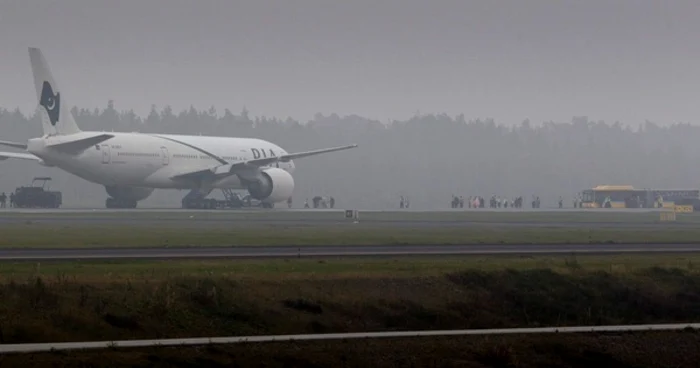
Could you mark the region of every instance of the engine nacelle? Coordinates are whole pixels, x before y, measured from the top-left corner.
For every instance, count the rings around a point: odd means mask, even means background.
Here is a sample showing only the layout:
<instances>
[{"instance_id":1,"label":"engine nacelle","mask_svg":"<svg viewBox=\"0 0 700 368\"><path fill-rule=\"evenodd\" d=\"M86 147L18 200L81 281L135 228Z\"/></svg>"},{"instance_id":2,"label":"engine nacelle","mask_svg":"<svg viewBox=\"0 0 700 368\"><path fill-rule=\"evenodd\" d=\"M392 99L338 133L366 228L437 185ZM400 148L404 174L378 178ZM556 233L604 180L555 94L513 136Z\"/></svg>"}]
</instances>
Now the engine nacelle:
<instances>
[{"instance_id":1,"label":"engine nacelle","mask_svg":"<svg viewBox=\"0 0 700 368\"><path fill-rule=\"evenodd\" d=\"M290 173L284 170L277 168L270 168L261 171L257 178L247 183L247 188L252 198L259 200L262 202L271 204L287 200L292 195L294 188L294 180Z\"/></svg>"},{"instance_id":2,"label":"engine nacelle","mask_svg":"<svg viewBox=\"0 0 700 368\"><path fill-rule=\"evenodd\" d=\"M105 186L106 191L108 195L115 199L122 201L139 201L145 199L151 195L155 188L140 187L124 186Z\"/></svg>"}]
</instances>

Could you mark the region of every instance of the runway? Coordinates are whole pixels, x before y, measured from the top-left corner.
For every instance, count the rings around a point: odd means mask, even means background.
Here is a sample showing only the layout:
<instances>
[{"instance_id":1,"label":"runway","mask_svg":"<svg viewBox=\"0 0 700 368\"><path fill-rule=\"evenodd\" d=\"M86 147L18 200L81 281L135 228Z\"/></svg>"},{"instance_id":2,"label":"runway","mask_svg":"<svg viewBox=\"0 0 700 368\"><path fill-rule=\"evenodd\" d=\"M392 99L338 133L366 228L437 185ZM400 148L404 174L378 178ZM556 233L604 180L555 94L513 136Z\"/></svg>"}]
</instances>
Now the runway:
<instances>
[{"instance_id":1,"label":"runway","mask_svg":"<svg viewBox=\"0 0 700 368\"><path fill-rule=\"evenodd\" d=\"M256 226L260 227L281 226L351 226L355 222L346 218L343 210L334 209L308 210L295 209L263 210L208 210L152 209L121 210L109 209L15 209L0 209L0 226L13 226L27 223L63 226L163 226L183 228L225 228L239 226ZM507 227L592 228L666 228L670 227L687 228L700 226L700 217L693 214L684 215L684 221L672 222L659 222L658 210L632 210L602 209L580 210L472 210L419 211L360 211L359 223L363 226L389 228L437 228L491 226Z\"/></svg>"},{"instance_id":2,"label":"runway","mask_svg":"<svg viewBox=\"0 0 700 368\"><path fill-rule=\"evenodd\" d=\"M607 254L681 253L700 253L700 243L698 244L616 244L542 245L527 244L519 245L403 245L381 246L310 246L300 247L292 246L202 247L176 248L127 248L63 249L0 249L0 261L61 260L178 259L222 259L287 258L332 257L371 257L394 256L505 255Z\"/></svg>"},{"instance_id":3,"label":"runway","mask_svg":"<svg viewBox=\"0 0 700 368\"><path fill-rule=\"evenodd\" d=\"M288 212L311 213L337 213L344 212L344 208L325 209L321 208L315 209L291 208L278 208L272 209L252 208L230 209L184 209L176 207L154 207L131 209L118 209L75 207L65 207L56 209L50 208L12 208L8 207L0 209L4 213L130 213L139 212L143 213L166 212L220 213L277 213ZM496 213L594 213L649 213L662 211L664 209L650 208L635 209L623 208L592 208L582 209L566 208L562 209L556 208L541 208L537 209L525 208L502 208L498 209L490 208L465 208L453 209L449 208L441 209L389 209L385 210L346 208L360 211L364 213L457 213L465 212Z\"/></svg>"}]
</instances>

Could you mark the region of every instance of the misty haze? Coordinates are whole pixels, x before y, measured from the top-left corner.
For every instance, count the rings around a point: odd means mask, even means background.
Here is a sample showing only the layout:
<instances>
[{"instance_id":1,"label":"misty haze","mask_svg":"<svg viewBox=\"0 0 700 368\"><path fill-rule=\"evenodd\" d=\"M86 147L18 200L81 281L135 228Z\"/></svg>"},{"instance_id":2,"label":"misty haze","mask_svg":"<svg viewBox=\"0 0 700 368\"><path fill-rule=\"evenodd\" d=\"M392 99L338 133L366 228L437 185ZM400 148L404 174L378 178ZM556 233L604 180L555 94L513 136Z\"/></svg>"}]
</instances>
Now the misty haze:
<instances>
[{"instance_id":1,"label":"misty haze","mask_svg":"<svg viewBox=\"0 0 700 368\"><path fill-rule=\"evenodd\" d=\"M700 0L534 0L516 1L422 0L0 0L0 363L8 366L213 367L618 367L622 368L697 367L700 360L700 74Z\"/></svg>"},{"instance_id":2,"label":"misty haze","mask_svg":"<svg viewBox=\"0 0 700 368\"><path fill-rule=\"evenodd\" d=\"M700 180L697 118L700 114L697 65L700 4L690 1L675 1L672 7L655 1L614 2L532 1L502 5L448 1L329 2L325 1L187 2L175 5L165 1L136 2L70 1L49 5L45 1L0 2L0 125L2 139L21 141L41 135L26 48L33 45L44 50L82 129L256 137L276 142L290 152L356 143L359 149L298 161L294 202L296 208L315 195L334 195L338 207L397 208L401 194L410 197L413 209L448 207L451 195L523 197L541 196L544 207L554 206L561 195L568 207L578 191L600 184L622 184L658 188L696 188ZM0 190L8 192L38 176L53 176L53 187L63 192L66 206L103 206L105 189L53 168L9 160L0 163ZM186 191L157 190L142 206L178 206Z\"/></svg>"}]
</instances>

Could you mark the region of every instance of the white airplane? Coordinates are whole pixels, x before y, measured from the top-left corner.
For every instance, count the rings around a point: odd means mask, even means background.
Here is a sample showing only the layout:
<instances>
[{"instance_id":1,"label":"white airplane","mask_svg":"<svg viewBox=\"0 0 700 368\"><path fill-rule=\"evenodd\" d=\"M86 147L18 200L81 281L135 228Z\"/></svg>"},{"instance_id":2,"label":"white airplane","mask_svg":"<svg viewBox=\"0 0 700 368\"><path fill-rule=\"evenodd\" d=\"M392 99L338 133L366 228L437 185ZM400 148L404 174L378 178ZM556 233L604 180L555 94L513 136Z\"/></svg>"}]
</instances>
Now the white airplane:
<instances>
[{"instance_id":1,"label":"white airplane","mask_svg":"<svg viewBox=\"0 0 700 368\"><path fill-rule=\"evenodd\" d=\"M1 145L22 149L27 152L0 152L0 161L10 158L36 161L46 166L59 168L91 182L104 185L109 196L105 203L107 208L135 208L138 201L145 199L157 188L191 190L182 202L204 198L214 189L245 189L265 207L273 207L275 203L284 201L291 197L294 187L293 172L295 168L294 160L320 154L354 148L357 144L296 153L288 153L277 145L261 139L136 133L96 132L81 131L77 125L41 51L37 48L28 48L44 133L42 137L29 139L27 143L0 141Z\"/></svg>"}]
</instances>

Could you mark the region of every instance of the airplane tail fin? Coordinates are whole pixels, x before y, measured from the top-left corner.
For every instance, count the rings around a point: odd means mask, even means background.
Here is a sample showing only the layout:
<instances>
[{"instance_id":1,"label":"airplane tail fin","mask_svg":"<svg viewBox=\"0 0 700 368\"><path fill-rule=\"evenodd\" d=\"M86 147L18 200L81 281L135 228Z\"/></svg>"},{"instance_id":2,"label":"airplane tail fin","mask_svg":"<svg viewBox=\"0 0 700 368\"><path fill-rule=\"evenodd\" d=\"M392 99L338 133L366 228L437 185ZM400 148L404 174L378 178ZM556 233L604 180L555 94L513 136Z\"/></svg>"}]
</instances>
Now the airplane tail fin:
<instances>
[{"instance_id":1,"label":"airplane tail fin","mask_svg":"<svg viewBox=\"0 0 700 368\"><path fill-rule=\"evenodd\" d=\"M29 53L30 59L38 101L38 108L42 118L43 131L45 135L60 135L76 133L80 131L60 89L53 77L47 62L40 49L29 47Z\"/></svg>"}]
</instances>

